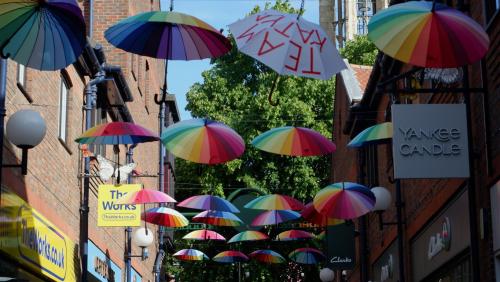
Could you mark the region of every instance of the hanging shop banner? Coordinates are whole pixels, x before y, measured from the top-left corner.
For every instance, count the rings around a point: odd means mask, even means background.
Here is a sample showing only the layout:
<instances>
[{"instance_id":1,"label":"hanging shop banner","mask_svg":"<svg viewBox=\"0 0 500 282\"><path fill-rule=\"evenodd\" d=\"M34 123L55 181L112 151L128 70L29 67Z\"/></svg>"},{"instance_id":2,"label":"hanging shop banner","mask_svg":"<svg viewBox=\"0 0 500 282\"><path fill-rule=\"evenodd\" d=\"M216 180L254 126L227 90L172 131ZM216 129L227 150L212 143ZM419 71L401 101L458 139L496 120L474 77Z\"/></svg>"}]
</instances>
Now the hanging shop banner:
<instances>
[{"instance_id":1,"label":"hanging shop banner","mask_svg":"<svg viewBox=\"0 0 500 282\"><path fill-rule=\"evenodd\" d=\"M141 189L141 184L126 184L122 185L99 185L98 198L98 226L104 227L108 227L140 226L141 214L140 205L122 204L117 204L117 201L128 193L137 191Z\"/></svg>"},{"instance_id":2,"label":"hanging shop banner","mask_svg":"<svg viewBox=\"0 0 500 282\"><path fill-rule=\"evenodd\" d=\"M74 263L75 259L75 255L78 251L75 243L40 213L31 207L24 200L8 190L2 189L2 194L0 206L0 250L21 264L42 275L54 281L76 281L76 276Z\"/></svg>"},{"instance_id":3,"label":"hanging shop banner","mask_svg":"<svg viewBox=\"0 0 500 282\"><path fill-rule=\"evenodd\" d=\"M98 281L107 282L117 282L122 281L122 272L118 265L111 260L108 255L96 246L93 242L89 240L88 243L88 253L87 268L89 273L93 275Z\"/></svg>"},{"instance_id":4,"label":"hanging shop banner","mask_svg":"<svg viewBox=\"0 0 500 282\"><path fill-rule=\"evenodd\" d=\"M333 270L345 270L354 269L356 263L355 260L355 255L354 224L340 224L333 226L328 226L324 244L327 251L327 266Z\"/></svg>"},{"instance_id":5,"label":"hanging shop banner","mask_svg":"<svg viewBox=\"0 0 500 282\"><path fill-rule=\"evenodd\" d=\"M415 105L403 105L397 104L392 106L393 134L393 145L394 175L396 179L441 178L464 178L469 177L469 168L466 115L465 104L437 104Z\"/></svg>"}]
</instances>

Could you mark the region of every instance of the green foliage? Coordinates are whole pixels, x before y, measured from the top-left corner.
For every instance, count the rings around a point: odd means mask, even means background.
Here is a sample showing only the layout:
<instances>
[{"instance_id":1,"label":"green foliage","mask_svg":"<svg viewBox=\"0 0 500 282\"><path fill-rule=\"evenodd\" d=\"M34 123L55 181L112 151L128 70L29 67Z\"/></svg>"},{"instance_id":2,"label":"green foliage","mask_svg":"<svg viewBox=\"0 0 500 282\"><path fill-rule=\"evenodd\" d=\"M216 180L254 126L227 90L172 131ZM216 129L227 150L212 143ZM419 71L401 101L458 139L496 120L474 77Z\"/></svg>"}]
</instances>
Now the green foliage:
<instances>
[{"instance_id":1,"label":"green foliage","mask_svg":"<svg viewBox=\"0 0 500 282\"><path fill-rule=\"evenodd\" d=\"M357 35L353 40L347 41L344 48L340 50L340 54L345 58L352 64L365 65L373 65L378 51L375 45L370 41L366 35L361 36Z\"/></svg>"}]
</instances>

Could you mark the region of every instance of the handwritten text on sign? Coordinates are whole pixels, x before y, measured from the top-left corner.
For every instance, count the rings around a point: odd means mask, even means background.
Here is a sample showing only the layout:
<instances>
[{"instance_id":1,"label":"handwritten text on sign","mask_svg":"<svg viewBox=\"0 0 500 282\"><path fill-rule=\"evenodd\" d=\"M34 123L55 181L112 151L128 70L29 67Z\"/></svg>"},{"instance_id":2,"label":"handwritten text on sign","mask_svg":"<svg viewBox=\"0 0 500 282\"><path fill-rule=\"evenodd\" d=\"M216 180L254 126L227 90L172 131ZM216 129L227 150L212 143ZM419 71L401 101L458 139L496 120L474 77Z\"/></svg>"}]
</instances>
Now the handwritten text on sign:
<instances>
[{"instance_id":1,"label":"handwritten text on sign","mask_svg":"<svg viewBox=\"0 0 500 282\"><path fill-rule=\"evenodd\" d=\"M288 48L287 60L284 66L287 69L298 74L321 75L321 70L317 69L314 58L323 52L323 48L327 40L326 36L316 28L307 28L301 25L300 21L292 21L283 15L258 15L255 19L255 23L245 30L236 36L237 40L245 40L247 42L253 39L262 29L266 29L257 54L260 57L277 51L282 48ZM291 36L297 32L300 36L299 41ZM298 68L302 65L305 65L305 68ZM305 64L300 64L304 60Z\"/></svg>"}]
</instances>

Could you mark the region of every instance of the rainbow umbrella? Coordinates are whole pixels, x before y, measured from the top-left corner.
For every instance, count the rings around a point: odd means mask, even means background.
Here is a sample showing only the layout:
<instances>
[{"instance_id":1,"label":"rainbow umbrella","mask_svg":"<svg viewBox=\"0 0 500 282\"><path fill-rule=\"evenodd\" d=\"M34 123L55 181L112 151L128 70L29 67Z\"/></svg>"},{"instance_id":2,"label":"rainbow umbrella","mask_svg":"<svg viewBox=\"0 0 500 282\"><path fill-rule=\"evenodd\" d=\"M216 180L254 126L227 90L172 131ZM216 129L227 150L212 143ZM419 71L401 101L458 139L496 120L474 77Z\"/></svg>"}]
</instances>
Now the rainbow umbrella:
<instances>
[{"instance_id":1,"label":"rainbow umbrella","mask_svg":"<svg viewBox=\"0 0 500 282\"><path fill-rule=\"evenodd\" d=\"M319 133L307 128L286 126L288 127L283 127L275 128L265 132L258 136L252 141L252 145L261 150L268 152L282 155L297 156L316 156L328 154L333 152L337 149L334 143Z\"/></svg>"},{"instance_id":2,"label":"rainbow umbrella","mask_svg":"<svg viewBox=\"0 0 500 282\"><path fill-rule=\"evenodd\" d=\"M106 144L110 145L127 144L134 144L147 142L158 141L159 137L151 131L137 124L126 122L113 122L109 123L98 125L89 129L76 139L74 140L81 144Z\"/></svg>"},{"instance_id":3,"label":"rainbow umbrella","mask_svg":"<svg viewBox=\"0 0 500 282\"><path fill-rule=\"evenodd\" d=\"M192 220L194 222L202 223L219 226L239 226L244 222L232 213L228 212L218 211L207 210L200 213L193 217Z\"/></svg>"},{"instance_id":4,"label":"rainbow umbrella","mask_svg":"<svg viewBox=\"0 0 500 282\"><path fill-rule=\"evenodd\" d=\"M198 250L194 249L183 249L173 254L173 258L174 257L179 260L186 261L199 261L208 260L209 258L202 252Z\"/></svg>"},{"instance_id":5,"label":"rainbow umbrella","mask_svg":"<svg viewBox=\"0 0 500 282\"><path fill-rule=\"evenodd\" d=\"M289 196L277 194L267 195L261 196L247 203L244 207L250 209L276 210L302 210L304 206L301 202Z\"/></svg>"},{"instance_id":6,"label":"rainbow umbrella","mask_svg":"<svg viewBox=\"0 0 500 282\"><path fill-rule=\"evenodd\" d=\"M226 200L217 196L207 195L196 195L198 196L193 196L186 199L178 204L177 206L194 209L205 210L212 210L228 212L236 213L240 212L233 204Z\"/></svg>"},{"instance_id":7,"label":"rainbow umbrella","mask_svg":"<svg viewBox=\"0 0 500 282\"><path fill-rule=\"evenodd\" d=\"M196 163L213 164L223 163L237 158L242 155L245 149L245 145L243 139L234 130L222 123L206 119L192 119L173 124L166 129L161 138L167 149L176 156Z\"/></svg>"},{"instance_id":8,"label":"rainbow umbrella","mask_svg":"<svg viewBox=\"0 0 500 282\"><path fill-rule=\"evenodd\" d=\"M175 210L169 208L163 207L155 207L157 208L152 208L148 210L142 215L142 219L147 222L163 226L170 227L181 227L188 226L189 222L182 214Z\"/></svg>"},{"instance_id":9,"label":"rainbow umbrella","mask_svg":"<svg viewBox=\"0 0 500 282\"><path fill-rule=\"evenodd\" d=\"M271 250L258 250L249 254L249 258L250 257L257 260L258 261L266 263L282 263L286 262L286 260L283 256L276 252Z\"/></svg>"},{"instance_id":10,"label":"rainbow umbrella","mask_svg":"<svg viewBox=\"0 0 500 282\"><path fill-rule=\"evenodd\" d=\"M371 19L368 26L368 36L380 50L390 56L406 63L422 67L445 68L454 68L473 63L479 60L486 54L489 44L488 36L481 26L472 19L461 12L442 4L428 1L411 1L394 5L375 14Z\"/></svg>"},{"instance_id":11,"label":"rainbow umbrella","mask_svg":"<svg viewBox=\"0 0 500 282\"><path fill-rule=\"evenodd\" d=\"M117 201L117 204L137 204L158 203L176 203L176 200L164 193L160 191L149 189L142 189L138 191L130 192L125 196L121 198Z\"/></svg>"},{"instance_id":12,"label":"rainbow umbrella","mask_svg":"<svg viewBox=\"0 0 500 282\"><path fill-rule=\"evenodd\" d=\"M288 210L269 210L271 211L266 211L260 214L256 217L255 217L250 225L254 226L275 225L284 222L297 219L300 218L300 214L294 211Z\"/></svg>"},{"instance_id":13,"label":"rainbow umbrella","mask_svg":"<svg viewBox=\"0 0 500 282\"><path fill-rule=\"evenodd\" d=\"M82 52L86 44L86 27L82 12L76 0L47 0L43 1L27 0L1 0L0 5L0 54L4 57L9 57L19 63L34 69L52 71L62 69L75 62Z\"/></svg>"},{"instance_id":14,"label":"rainbow umbrella","mask_svg":"<svg viewBox=\"0 0 500 282\"><path fill-rule=\"evenodd\" d=\"M304 264L316 264L325 259L325 255L320 251L316 249L312 248L300 248L293 251L289 254L289 258L297 263Z\"/></svg>"},{"instance_id":15,"label":"rainbow umbrella","mask_svg":"<svg viewBox=\"0 0 500 282\"><path fill-rule=\"evenodd\" d=\"M223 236L216 232L211 230L207 230L203 229L205 230L196 230L191 232L187 234L183 237L181 238L188 240L207 240L224 241L226 240Z\"/></svg>"},{"instance_id":16,"label":"rainbow umbrella","mask_svg":"<svg viewBox=\"0 0 500 282\"><path fill-rule=\"evenodd\" d=\"M292 241L296 240L313 239L314 235L306 231L300 230L290 230L282 232L276 236L275 241Z\"/></svg>"},{"instance_id":17,"label":"rainbow umbrella","mask_svg":"<svg viewBox=\"0 0 500 282\"><path fill-rule=\"evenodd\" d=\"M316 210L320 213L329 217L344 219L351 219L359 217L369 212L373 209L375 202L375 195L366 187L357 183L345 182L332 184L319 191L314 198L313 203Z\"/></svg>"},{"instance_id":18,"label":"rainbow umbrella","mask_svg":"<svg viewBox=\"0 0 500 282\"><path fill-rule=\"evenodd\" d=\"M138 14L120 21L105 31L105 38L113 45L128 52L160 59L177 60L195 60L218 57L230 51L231 47L230 41L222 34L217 30L208 24L195 17L177 12L156 11L152 11Z\"/></svg>"},{"instance_id":19,"label":"rainbow umbrella","mask_svg":"<svg viewBox=\"0 0 500 282\"><path fill-rule=\"evenodd\" d=\"M350 147L357 148L365 146L371 144L375 144L382 143L389 140L393 138L393 126L392 122L383 122L385 123L378 124L367 128L361 132L352 139L347 146Z\"/></svg>"},{"instance_id":20,"label":"rainbow umbrella","mask_svg":"<svg viewBox=\"0 0 500 282\"><path fill-rule=\"evenodd\" d=\"M313 202L309 202L301 212L301 216L308 221L314 224L321 226L331 226L339 224L344 223L344 220L340 219L332 218L326 216L318 212L314 207Z\"/></svg>"},{"instance_id":21,"label":"rainbow umbrella","mask_svg":"<svg viewBox=\"0 0 500 282\"><path fill-rule=\"evenodd\" d=\"M229 243L233 243L245 241L253 241L266 240L270 238L265 234L261 232L257 231L253 231L249 230L250 231L244 231L237 234L232 237L228 242Z\"/></svg>"},{"instance_id":22,"label":"rainbow umbrella","mask_svg":"<svg viewBox=\"0 0 500 282\"><path fill-rule=\"evenodd\" d=\"M248 261L249 258L244 254L242 252L236 251L223 251L213 257L212 260L213 260L220 263L228 263L243 262Z\"/></svg>"}]
</instances>

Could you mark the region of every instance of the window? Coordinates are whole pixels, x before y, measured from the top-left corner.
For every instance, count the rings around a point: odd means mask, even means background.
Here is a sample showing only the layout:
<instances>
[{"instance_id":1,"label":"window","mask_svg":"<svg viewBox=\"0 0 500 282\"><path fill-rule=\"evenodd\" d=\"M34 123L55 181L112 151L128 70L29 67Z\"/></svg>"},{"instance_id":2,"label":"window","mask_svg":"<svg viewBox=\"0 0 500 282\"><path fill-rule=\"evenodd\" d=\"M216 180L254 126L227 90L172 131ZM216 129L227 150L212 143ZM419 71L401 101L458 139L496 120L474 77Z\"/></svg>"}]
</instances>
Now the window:
<instances>
[{"instance_id":1,"label":"window","mask_svg":"<svg viewBox=\"0 0 500 282\"><path fill-rule=\"evenodd\" d=\"M26 85L26 68L24 65L20 64L18 64L17 75L17 82L19 86L24 88Z\"/></svg>"},{"instance_id":2,"label":"window","mask_svg":"<svg viewBox=\"0 0 500 282\"><path fill-rule=\"evenodd\" d=\"M62 75L61 76L60 88L59 105L59 123L58 136L60 140L66 143L67 137L67 111L68 97L69 89L67 81L66 81Z\"/></svg>"},{"instance_id":3,"label":"window","mask_svg":"<svg viewBox=\"0 0 500 282\"><path fill-rule=\"evenodd\" d=\"M492 20L498 12L500 9L500 0L485 0L484 5L485 8L486 22L489 25L492 21Z\"/></svg>"},{"instance_id":4,"label":"window","mask_svg":"<svg viewBox=\"0 0 500 282\"><path fill-rule=\"evenodd\" d=\"M150 109L151 105L150 103L151 97L150 88L150 82L151 84L150 77L149 64L147 60L146 59L145 78L144 99L145 103L145 107L148 114L149 114Z\"/></svg>"}]
</instances>

